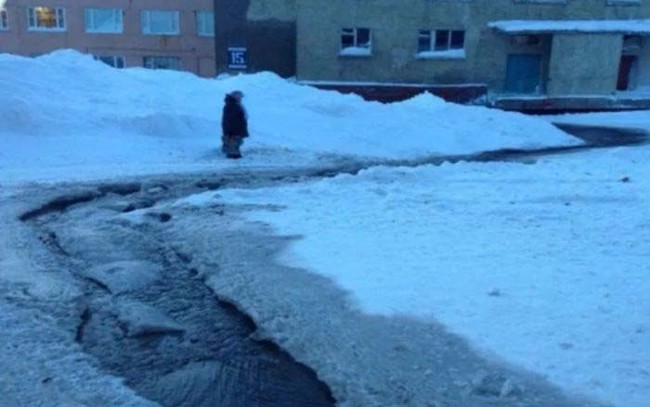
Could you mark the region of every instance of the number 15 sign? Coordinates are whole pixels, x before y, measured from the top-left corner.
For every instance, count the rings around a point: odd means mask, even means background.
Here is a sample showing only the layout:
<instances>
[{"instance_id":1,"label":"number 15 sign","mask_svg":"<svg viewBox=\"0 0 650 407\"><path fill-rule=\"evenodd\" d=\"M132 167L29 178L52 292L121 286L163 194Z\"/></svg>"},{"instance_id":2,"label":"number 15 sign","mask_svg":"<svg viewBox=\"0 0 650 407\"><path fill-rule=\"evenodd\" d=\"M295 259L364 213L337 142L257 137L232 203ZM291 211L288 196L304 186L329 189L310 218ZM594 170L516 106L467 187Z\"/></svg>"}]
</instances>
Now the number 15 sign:
<instances>
[{"instance_id":1,"label":"number 15 sign","mask_svg":"<svg viewBox=\"0 0 650 407\"><path fill-rule=\"evenodd\" d=\"M228 67L231 69L247 69L247 48L241 47L228 47Z\"/></svg>"}]
</instances>

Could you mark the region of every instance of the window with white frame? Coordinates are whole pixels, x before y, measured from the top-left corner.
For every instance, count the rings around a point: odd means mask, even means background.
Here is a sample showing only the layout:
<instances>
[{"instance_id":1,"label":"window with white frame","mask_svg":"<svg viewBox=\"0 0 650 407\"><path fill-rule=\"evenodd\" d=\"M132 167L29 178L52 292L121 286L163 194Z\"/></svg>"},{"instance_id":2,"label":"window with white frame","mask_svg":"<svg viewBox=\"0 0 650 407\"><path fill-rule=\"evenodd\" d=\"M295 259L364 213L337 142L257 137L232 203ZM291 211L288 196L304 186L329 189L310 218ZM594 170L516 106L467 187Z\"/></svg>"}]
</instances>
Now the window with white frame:
<instances>
[{"instance_id":1,"label":"window with white frame","mask_svg":"<svg viewBox=\"0 0 650 407\"><path fill-rule=\"evenodd\" d=\"M371 32L369 28L343 28L341 32L340 43L340 55L357 56L364 56L371 55L372 49Z\"/></svg>"},{"instance_id":2,"label":"window with white frame","mask_svg":"<svg viewBox=\"0 0 650 407\"><path fill-rule=\"evenodd\" d=\"M205 36L212 37L215 35L214 14L212 11L196 11L197 35L201 36Z\"/></svg>"},{"instance_id":3,"label":"window with white frame","mask_svg":"<svg viewBox=\"0 0 650 407\"><path fill-rule=\"evenodd\" d=\"M152 56L146 56L143 60L143 64L144 68L153 69L181 70L182 69L180 57L174 57Z\"/></svg>"},{"instance_id":4,"label":"window with white frame","mask_svg":"<svg viewBox=\"0 0 650 407\"><path fill-rule=\"evenodd\" d=\"M31 7L27 9L28 17L28 29L34 31L64 31L66 27L65 9L59 7L55 8L47 7Z\"/></svg>"},{"instance_id":5,"label":"window with white frame","mask_svg":"<svg viewBox=\"0 0 650 407\"><path fill-rule=\"evenodd\" d=\"M98 56L97 55L93 56L93 58L98 61L102 62L112 67L120 69L125 67L125 62L124 57L120 56Z\"/></svg>"},{"instance_id":6,"label":"window with white frame","mask_svg":"<svg viewBox=\"0 0 650 407\"><path fill-rule=\"evenodd\" d=\"M142 34L159 35L177 35L180 33L179 24L179 18L180 14L179 11L167 10L144 10L141 14Z\"/></svg>"},{"instance_id":7,"label":"window with white frame","mask_svg":"<svg viewBox=\"0 0 650 407\"><path fill-rule=\"evenodd\" d=\"M89 8L84 10L85 22L85 31L88 33L123 33L123 13L121 9Z\"/></svg>"},{"instance_id":8,"label":"window with white frame","mask_svg":"<svg viewBox=\"0 0 650 407\"><path fill-rule=\"evenodd\" d=\"M5 9L0 8L0 31L7 30L8 30L8 17L7 13Z\"/></svg>"},{"instance_id":9,"label":"window with white frame","mask_svg":"<svg viewBox=\"0 0 650 407\"><path fill-rule=\"evenodd\" d=\"M427 57L438 58L442 57L455 58L461 58L465 57L465 53L464 49L465 43L465 30L420 30L418 35L417 52L419 57Z\"/></svg>"}]
</instances>

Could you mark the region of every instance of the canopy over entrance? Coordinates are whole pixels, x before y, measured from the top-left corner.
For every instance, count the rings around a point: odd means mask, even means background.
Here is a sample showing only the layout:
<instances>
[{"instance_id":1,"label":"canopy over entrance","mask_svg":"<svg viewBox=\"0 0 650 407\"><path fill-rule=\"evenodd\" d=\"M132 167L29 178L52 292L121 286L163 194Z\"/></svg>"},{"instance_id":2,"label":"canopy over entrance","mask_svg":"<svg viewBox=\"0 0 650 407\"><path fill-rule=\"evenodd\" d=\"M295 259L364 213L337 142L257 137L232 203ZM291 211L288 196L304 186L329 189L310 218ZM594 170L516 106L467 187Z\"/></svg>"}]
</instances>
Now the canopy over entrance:
<instances>
[{"instance_id":1,"label":"canopy over entrance","mask_svg":"<svg viewBox=\"0 0 650 407\"><path fill-rule=\"evenodd\" d=\"M506 20L489 22L488 26L506 34L514 35L537 34L564 33L605 33L628 34L643 34L650 35L650 19L643 20Z\"/></svg>"}]
</instances>

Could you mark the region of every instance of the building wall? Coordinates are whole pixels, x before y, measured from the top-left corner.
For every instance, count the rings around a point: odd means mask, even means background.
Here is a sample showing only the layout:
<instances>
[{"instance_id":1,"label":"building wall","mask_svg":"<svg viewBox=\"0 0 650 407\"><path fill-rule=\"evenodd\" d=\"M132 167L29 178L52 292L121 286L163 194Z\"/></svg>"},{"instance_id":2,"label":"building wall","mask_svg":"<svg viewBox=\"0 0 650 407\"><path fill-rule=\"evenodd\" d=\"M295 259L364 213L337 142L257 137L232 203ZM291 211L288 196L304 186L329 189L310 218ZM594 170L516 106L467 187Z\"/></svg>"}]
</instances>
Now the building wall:
<instances>
[{"instance_id":1,"label":"building wall","mask_svg":"<svg viewBox=\"0 0 650 407\"><path fill-rule=\"evenodd\" d=\"M272 71L286 77L296 76L296 5L295 0L215 0L216 36L216 63L218 72L257 71ZM233 69L229 68L228 51L232 47L246 48L247 62L245 69Z\"/></svg>"},{"instance_id":2,"label":"building wall","mask_svg":"<svg viewBox=\"0 0 650 407\"><path fill-rule=\"evenodd\" d=\"M396 8L394 1L381 1L359 2L348 0L331 2L316 0L312 2L302 2L298 15L298 78L308 80L373 81L388 82L415 82L419 83L435 81L454 82L466 82L470 77L471 64L466 60L419 60L415 57L418 30L428 28L457 28L467 27L466 38L466 49L469 55L475 49L478 36L478 28L468 26L472 11L470 3L450 2L434 4L430 2L418 1L406 1ZM364 27L372 30L373 55L366 57L339 57L340 43L340 30L344 28Z\"/></svg>"},{"instance_id":3,"label":"building wall","mask_svg":"<svg viewBox=\"0 0 650 407\"><path fill-rule=\"evenodd\" d=\"M0 32L0 52L29 56L44 54L60 48L69 48L94 55L113 56L124 56L127 67L142 66L144 56L172 56L181 58L183 69L208 77L215 75L214 37L198 36L195 11L213 11L213 0L188 0L184 1L170 0L7 0L6 7L9 19L9 31ZM123 10L123 34L91 34L84 31L84 8L119 8ZM180 11L180 35L142 35L140 11L148 9L175 10ZM50 32L28 31L27 8L36 6L61 7L66 9L66 30L62 32Z\"/></svg>"},{"instance_id":4,"label":"building wall","mask_svg":"<svg viewBox=\"0 0 650 407\"><path fill-rule=\"evenodd\" d=\"M622 47L623 35L587 34L556 34L553 38L553 53L551 58L548 88L549 96L568 94L605 94L612 93L616 87L620 58ZM612 54L619 58L611 58ZM584 58L586 54L590 58Z\"/></svg>"},{"instance_id":5,"label":"building wall","mask_svg":"<svg viewBox=\"0 0 650 407\"><path fill-rule=\"evenodd\" d=\"M548 72L553 41L543 39L536 45L521 44L514 37L498 33L486 25L489 21L523 19L548 20L571 19L613 19L650 18L650 1L644 1L638 6L610 6L607 0L568 0L566 4L543 4L510 0L472 0L468 1L418 0L370 0L361 2L356 0L299 0L297 17L298 27L297 77L304 80L404 82L421 83L486 83L494 92L502 92L505 88L508 54L539 53L543 58L543 65ZM465 45L466 55L465 59L418 59L416 55L417 34L419 29L464 29L466 33ZM363 57L339 56L340 30L345 27L366 27L372 30L373 49L372 56ZM602 53L593 56L583 53L595 66L602 61ZM618 62L621 54L607 57Z\"/></svg>"},{"instance_id":6,"label":"building wall","mask_svg":"<svg viewBox=\"0 0 650 407\"><path fill-rule=\"evenodd\" d=\"M251 0L247 9L247 19L252 21L269 20L276 20L288 22L295 22L297 14L297 0Z\"/></svg>"}]
</instances>

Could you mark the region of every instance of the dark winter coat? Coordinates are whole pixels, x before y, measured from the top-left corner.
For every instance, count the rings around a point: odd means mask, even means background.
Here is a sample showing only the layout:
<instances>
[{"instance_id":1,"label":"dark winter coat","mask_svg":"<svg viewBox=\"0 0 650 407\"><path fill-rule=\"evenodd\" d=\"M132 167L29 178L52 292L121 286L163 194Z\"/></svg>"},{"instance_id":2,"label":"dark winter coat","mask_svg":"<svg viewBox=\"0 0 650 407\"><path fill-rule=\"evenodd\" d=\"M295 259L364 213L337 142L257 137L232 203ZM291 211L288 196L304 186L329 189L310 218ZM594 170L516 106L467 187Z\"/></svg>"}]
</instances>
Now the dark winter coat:
<instances>
[{"instance_id":1,"label":"dark winter coat","mask_svg":"<svg viewBox=\"0 0 650 407\"><path fill-rule=\"evenodd\" d=\"M248 137L248 130L246 113L242 105L238 102L236 98L230 95L226 95L224 102L226 103L223 108L222 121L222 125L223 135L233 136Z\"/></svg>"}]
</instances>

